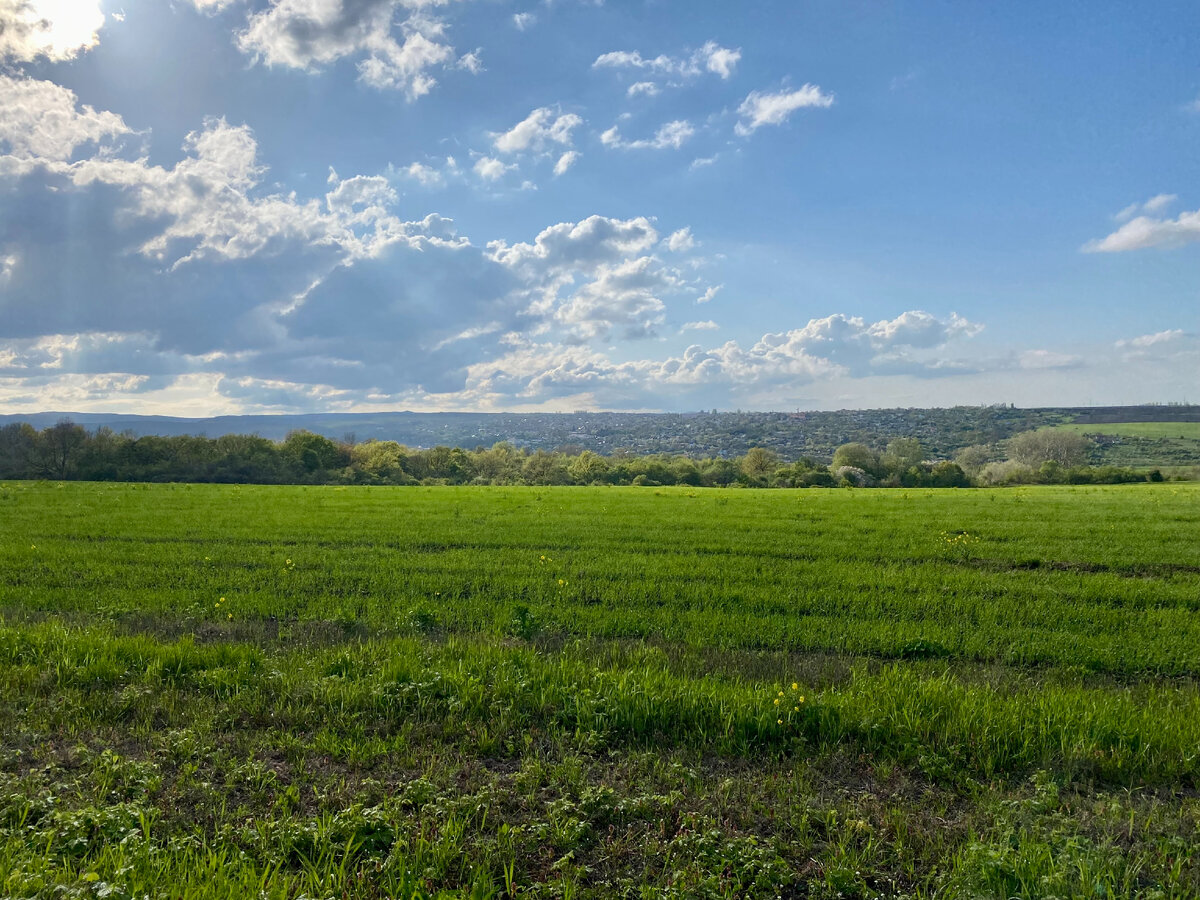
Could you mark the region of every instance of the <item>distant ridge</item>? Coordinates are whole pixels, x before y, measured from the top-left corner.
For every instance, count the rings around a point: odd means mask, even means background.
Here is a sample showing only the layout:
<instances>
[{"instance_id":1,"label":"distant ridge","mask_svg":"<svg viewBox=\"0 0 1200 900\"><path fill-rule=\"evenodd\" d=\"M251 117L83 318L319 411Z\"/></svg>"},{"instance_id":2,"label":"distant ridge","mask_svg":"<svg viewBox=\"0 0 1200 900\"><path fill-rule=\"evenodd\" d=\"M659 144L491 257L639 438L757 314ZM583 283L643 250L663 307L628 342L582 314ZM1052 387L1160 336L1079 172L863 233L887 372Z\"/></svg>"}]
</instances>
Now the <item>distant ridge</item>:
<instances>
[{"instance_id":1,"label":"distant ridge","mask_svg":"<svg viewBox=\"0 0 1200 900\"><path fill-rule=\"evenodd\" d=\"M234 415L202 418L71 412L0 415L0 425L25 422L40 430L66 418L91 430L102 428L144 436L255 434L279 442L292 430L304 429L337 440L393 440L417 449L443 445L471 448L507 441L531 449L580 448L607 454L624 448L636 453L683 453L696 456L739 455L752 446L766 446L790 458L803 454L827 456L839 445L853 440L879 446L896 437L918 437L930 454L948 456L965 445L998 441L1027 429L1071 421L1080 424L1161 421L1200 422L1200 405L1154 405L1146 406L1021 409L1005 406L789 412L622 413L616 412L534 413L423 413L406 411L375 413L319 413L296 415Z\"/></svg>"}]
</instances>

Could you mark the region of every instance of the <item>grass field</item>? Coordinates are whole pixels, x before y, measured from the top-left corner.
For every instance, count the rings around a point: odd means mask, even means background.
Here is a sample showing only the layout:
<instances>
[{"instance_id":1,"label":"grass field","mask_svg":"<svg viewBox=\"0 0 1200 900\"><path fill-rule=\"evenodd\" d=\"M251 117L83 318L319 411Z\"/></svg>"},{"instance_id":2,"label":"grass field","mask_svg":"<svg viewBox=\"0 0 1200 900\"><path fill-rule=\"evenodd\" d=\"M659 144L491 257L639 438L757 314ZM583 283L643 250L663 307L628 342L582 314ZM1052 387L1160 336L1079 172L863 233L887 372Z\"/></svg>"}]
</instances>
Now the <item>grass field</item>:
<instances>
[{"instance_id":1,"label":"grass field","mask_svg":"<svg viewBox=\"0 0 1200 900\"><path fill-rule=\"evenodd\" d=\"M1067 424L1052 426L1094 438L1098 445L1092 461L1109 465L1130 466L1145 469L1156 467L1167 473L1173 472L1195 480L1200 469L1200 422L1136 422L1104 424Z\"/></svg>"},{"instance_id":2,"label":"grass field","mask_svg":"<svg viewBox=\"0 0 1200 900\"><path fill-rule=\"evenodd\" d=\"M1172 438L1196 441L1200 441L1200 422L1138 422L1134 423L1089 424L1066 424L1053 427L1084 434L1096 434L1139 437L1154 439L1161 438Z\"/></svg>"},{"instance_id":3,"label":"grass field","mask_svg":"<svg viewBox=\"0 0 1200 900\"><path fill-rule=\"evenodd\" d=\"M28 483L0 489L0 897L1135 897L1200 897L1200 484L950 491L242 487Z\"/></svg>"}]
</instances>

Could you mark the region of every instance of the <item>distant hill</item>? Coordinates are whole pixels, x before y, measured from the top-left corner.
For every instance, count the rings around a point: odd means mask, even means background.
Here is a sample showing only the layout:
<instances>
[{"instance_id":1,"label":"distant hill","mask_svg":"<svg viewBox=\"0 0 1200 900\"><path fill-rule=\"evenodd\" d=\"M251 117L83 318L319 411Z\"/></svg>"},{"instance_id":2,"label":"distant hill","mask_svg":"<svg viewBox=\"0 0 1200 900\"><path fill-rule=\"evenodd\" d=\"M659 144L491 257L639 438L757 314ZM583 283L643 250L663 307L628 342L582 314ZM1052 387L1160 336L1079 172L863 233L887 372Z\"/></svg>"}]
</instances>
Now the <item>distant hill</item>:
<instances>
[{"instance_id":1,"label":"distant hill","mask_svg":"<svg viewBox=\"0 0 1200 900\"><path fill-rule=\"evenodd\" d=\"M258 415L193 418L64 412L0 416L0 425L26 421L39 430L66 418L91 430L103 427L140 436L252 434L281 441L289 431L304 429L337 440L394 440L411 447L456 446L471 448L507 441L533 449L575 448L610 454L623 449L635 453L680 453L695 456L736 456L753 446L765 446L792 460L804 455L827 460L838 445L856 440L880 449L895 437L918 437L932 457L949 457L966 445L997 442L1023 430L1062 423L1091 424L1118 422L1200 422L1200 405L1021 409L1004 406L799 412L593 413L325 413L302 415Z\"/></svg>"}]
</instances>

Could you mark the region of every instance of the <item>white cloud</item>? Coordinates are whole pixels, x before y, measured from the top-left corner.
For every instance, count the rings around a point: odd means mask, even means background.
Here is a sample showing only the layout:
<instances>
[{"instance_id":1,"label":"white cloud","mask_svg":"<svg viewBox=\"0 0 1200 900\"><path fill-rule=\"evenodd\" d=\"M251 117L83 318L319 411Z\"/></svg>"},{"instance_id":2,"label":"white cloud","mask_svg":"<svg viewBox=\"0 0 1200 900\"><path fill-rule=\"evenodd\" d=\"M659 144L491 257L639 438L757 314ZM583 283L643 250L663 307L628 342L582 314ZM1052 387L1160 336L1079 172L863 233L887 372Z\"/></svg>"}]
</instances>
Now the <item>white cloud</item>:
<instances>
[{"instance_id":1,"label":"white cloud","mask_svg":"<svg viewBox=\"0 0 1200 900\"><path fill-rule=\"evenodd\" d=\"M734 128L738 135L747 136L763 125L780 125L795 111L802 108L827 108L835 102L833 96L822 91L820 87L810 84L806 84L797 90L772 93L753 91L745 99L738 109L741 119Z\"/></svg>"},{"instance_id":2,"label":"white cloud","mask_svg":"<svg viewBox=\"0 0 1200 900\"><path fill-rule=\"evenodd\" d=\"M553 170L556 177L565 174L580 157L582 155L577 151L572 150L563 153L556 162Z\"/></svg>"},{"instance_id":3,"label":"white cloud","mask_svg":"<svg viewBox=\"0 0 1200 900\"><path fill-rule=\"evenodd\" d=\"M664 320L667 298L678 294L688 287L678 272L647 253L660 239L647 218L623 220L594 216L578 223L562 223L543 230L532 243L509 244L499 241L488 244L490 258L518 276L525 286L526 314L536 323L535 331L543 332L558 327L570 341L584 341L608 336L614 330L627 339L650 336Z\"/></svg>"},{"instance_id":4,"label":"white cloud","mask_svg":"<svg viewBox=\"0 0 1200 900\"><path fill-rule=\"evenodd\" d=\"M19 255L15 251L11 252L7 252L0 256L0 285L3 285L11 280L20 260Z\"/></svg>"},{"instance_id":5,"label":"white cloud","mask_svg":"<svg viewBox=\"0 0 1200 900\"><path fill-rule=\"evenodd\" d=\"M119 115L105 111L98 112L88 105L77 109L76 96L72 91L50 82L25 78L13 78L0 73L0 146L7 144L9 154L22 159L38 157L63 161L70 159L77 147L106 138L115 138L132 132Z\"/></svg>"},{"instance_id":6,"label":"white cloud","mask_svg":"<svg viewBox=\"0 0 1200 900\"><path fill-rule=\"evenodd\" d=\"M654 82L650 81L641 81L630 85L626 92L628 97L634 97L639 95L652 96L658 95L661 91L660 87Z\"/></svg>"},{"instance_id":7,"label":"white cloud","mask_svg":"<svg viewBox=\"0 0 1200 900\"><path fill-rule=\"evenodd\" d=\"M376 88L403 90L411 100L428 93L436 82L429 70L455 62L454 49L444 41L445 27L441 21L426 15L423 8L431 4L406 0L278 0L269 7L250 16L246 29L238 35L238 47L268 64L311 70L348 56L361 57L358 65L361 81ZM404 8L413 10L400 25L397 36L395 24ZM477 71L478 58L473 59L463 67Z\"/></svg>"},{"instance_id":8,"label":"white cloud","mask_svg":"<svg viewBox=\"0 0 1200 900\"><path fill-rule=\"evenodd\" d=\"M525 31L530 28L536 23L537 19L535 14L527 12L515 13L512 18L514 26L520 31Z\"/></svg>"},{"instance_id":9,"label":"white cloud","mask_svg":"<svg viewBox=\"0 0 1200 900\"><path fill-rule=\"evenodd\" d=\"M695 302L698 304L702 304L710 302L723 287L723 285L716 285L708 287L704 294L697 298Z\"/></svg>"},{"instance_id":10,"label":"white cloud","mask_svg":"<svg viewBox=\"0 0 1200 900\"><path fill-rule=\"evenodd\" d=\"M1158 194L1143 203L1134 203L1121 210L1113 217L1118 221L1125 221L1139 214L1153 214L1161 211L1178 199L1176 194Z\"/></svg>"},{"instance_id":11,"label":"white cloud","mask_svg":"<svg viewBox=\"0 0 1200 900\"><path fill-rule=\"evenodd\" d=\"M741 51L718 46L715 42L708 41L700 51L706 69L726 80L731 77L741 57Z\"/></svg>"},{"instance_id":12,"label":"white cloud","mask_svg":"<svg viewBox=\"0 0 1200 900\"><path fill-rule=\"evenodd\" d=\"M236 0L189 0L200 12L209 12L214 13L222 10L238 1ZM113 14L115 19L117 14Z\"/></svg>"},{"instance_id":13,"label":"white cloud","mask_svg":"<svg viewBox=\"0 0 1200 900\"><path fill-rule=\"evenodd\" d=\"M1021 369L1035 370L1075 368L1081 366L1085 360L1076 355L1041 349L1023 351L1018 358L1018 364Z\"/></svg>"},{"instance_id":14,"label":"white cloud","mask_svg":"<svg viewBox=\"0 0 1200 900\"><path fill-rule=\"evenodd\" d=\"M516 335L508 339L510 350L494 359L468 367L467 390L474 397L488 396L542 401L557 397L585 395L602 408L622 407L661 408L664 397L712 397L715 391L743 395L748 391L768 393L839 377L865 377L885 373L929 376L961 371L939 359L897 358L895 350L907 348L900 331L886 321L869 325L860 318L836 314L787 332L766 334L749 349L732 340L708 349L694 344L676 357L615 362L604 354L585 347L532 341ZM968 333L952 320L943 324L947 342ZM710 330L713 324L701 321L684 326L690 330ZM922 318L927 314L912 312L891 322Z\"/></svg>"},{"instance_id":15,"label":"white cloud","mask_svg":"<svg viewBox=\"0 0 1200 900\"><path fill-rule=\"evenodd\" d=\"M55 61L71 59L97 45L99 41L98 33L103 26L105 18L99 0L0 0L0 61L28 62L40 57Z\"/></svg>"},{"instance_id":16,"label":"white cloud","mask_svg":"<svg viewBox=\"0 0 1200 900\"><path fill-rule=\"evenodd\" d=\"M703 321L696 321L685 323L680 330L681 333L689 331L704 330L719 330L719 325L715 322L711 320L705 320Z\"/></svg>"},{"instance_id":17,"label":"white cloud","mask_svg":"<svg viewBox=\"0 0 1200 900\"><path fill-rule=\"evenodd\" d=\"M414 162L402 171L406 176L416 181L425 186L440 186L444 181L442 173L430 166L418 162Z\"/></svg>"},{"instance_id":18,"label":"white cloud","mask_svg":"<svg viewBox=\"0 0 1200 900\"><path fill-rule=\"evenodd\" d=\"M621 149L678 149L696 133L694 128L687 120L674 120L663 125L657 130L653 138L627 141L622 138L617 126L613 126L601 134L601 141L605 146Z\"/></svg>"},{"instance_id":19,"label":"white cloud","mask_svg":"<svg viewBox=\"0 0 1200 900\"><path fill-rule=\"evenodd\" d=\"M481 47L462 55L454 67L468 71L473 74L478 74L485 70L481 58Z\"/></svg>"},{"instance_id":20,"label":"white cloud","mask_svg":"<svg viewBox=\"0 0 1200 900\"><path fill-rule=\"evenodd\" d=\"M510 171L514 171L518 168L516 164L507 165L497 158L482 156L476 162L473 168L476 174L485 181L496 181Z\"/></svg>"},{"instance_id":21,"label":"white cloud","mask_svg":"<svg viewBox=\"0 0 1200 900\"><path fill-rule=\"evenodd\" d=\"M594 215L577 223L564 222L548 227L538 234L533 244L525 243L508 244L504 241L494 241L487 244L491 259L509 268L529 273L533 271L557 273L572 269L591 271L600 265L614 262L648 250L657 242L659 236L650 221L644 217L622 220Z\"/></svg>"},{"instance_id":22,"label":"white cloud","mask_svg":"<svg viewBox=\"0 0 1200 900\"><path fill-rule=\"evenodd\" d=\"M1180 213L1175 219L1156 218L1146 215L1139 215L1123 224L1115 231L1104 238L1088 242L1081 249L1085 252L1123 252L1159 246L1172 247L1200 240L1200 210ZM1163 202L1156 208L1161 209L1167 202ZM1172 199L1171 195L1159 195Z\"/></svg>"},{"instance_id":23,"label":"white cloud","mask_svg":"<svg viewBox=\"0 0 1200 900\"><path fill-rule=\"evenodd\" d=\"M539 152L545 150L548 144L556 144L569 148L572 144L572 131L583 124L583 120L577 115L571 113L559 114L546 106L534 110L523 120L506 132L492 135L494 147L500 152L508 154L530 150Z\"/></svg>"},{"instance_id":24,"label":"white cloud","mask_svg":"<svg viewBox=\"0 0 1200 900\"><path fill-rule=\"evenodd\" d=\"M223 119L210 119L184 140L185 156L171 170L107 153L69 162L79 147L102 137L130 132L118 115L78 106L74 93L47 82L0 78L0 144L8 144L9 154L0 156L0 171L23 176L39 168L48 178L60 178L78 190L100 183L120 189L125 197L127 216L160 224L138 247L139 253L177 265L201 258L247 259L283 242L299 242L335 249L346 258L368 257L389 243L409 239L409 228L387 209L397 198L385 178L378 176L340 180L331 172L331 186L322 203L274 194L259 196L257 190L266 170L257 160L257 143L249 127L231 125Z\"/></svg>"},{"instance_id":25,"label":"white cloud","mask_svg":"<svg viewBox=\"0 0 1200 900\"><path fill-rule=\"evenodd\" d=\"M672 233L665 241L667 248L673 252L684 252L689 251L695 248L696 242L691 232L690 227L684 227Z\"/></svg>"},{"instance_id":26,"label":"white cloud","mask_svg":"<svg viewBox=\"0 0 1200 900\"><path fill-rule=\"evenodd\" d=\"M662 55L651 58L643 57L639 51L614 51L602 54L593 63L593 68L626 68L645 71L664 76L672 76L685 80L691 80L705 72L716 74L724 80L731 77L741 57L741 50L722 47L713 41L709 41L700 48L685 56L677 57Z\"/></svg>"},{"instance_id":27,"label":"white cloud","mask_svg":"<svg viewBox=\"0 0 1200 900\"><path fill-rule=\"evenodd\" d=\"M957 336L975 337L982 328L952 312L949 321L943 321L924 311L907 311L891 321L883 320L868 326L866 333L875 344L884 346L899 345L920 348L926 348L938 346Z\"/></svg>"},{"instance_id":28,"label":"white cloud","mask_svg":"<svg viewBox=\"0 0 1200 900\"><path fill-rule=\"evenodd\" d=\"M1130 339L1117 341L1115 345L1123 361L1157 362L1169 365L1186 378L1188 372L1197 372L1196 366L1200 361L1200 336L1177 329L1169 329L1154 333L1143 335Z\"/></svg>"},{"instance_id":29,"label":"white cloud","mask_svg":"<svg viewBox=\"0 0 1200 900\"><path fill-rule=\"evenodd\" d=\"M1180 329L1173 329L1140 336L1133 339L1118 341L1116 347L1122 347L1147 348L1161 345L1176 344L1184 339L1184 332Z\"/></svg>"}]
</instances>

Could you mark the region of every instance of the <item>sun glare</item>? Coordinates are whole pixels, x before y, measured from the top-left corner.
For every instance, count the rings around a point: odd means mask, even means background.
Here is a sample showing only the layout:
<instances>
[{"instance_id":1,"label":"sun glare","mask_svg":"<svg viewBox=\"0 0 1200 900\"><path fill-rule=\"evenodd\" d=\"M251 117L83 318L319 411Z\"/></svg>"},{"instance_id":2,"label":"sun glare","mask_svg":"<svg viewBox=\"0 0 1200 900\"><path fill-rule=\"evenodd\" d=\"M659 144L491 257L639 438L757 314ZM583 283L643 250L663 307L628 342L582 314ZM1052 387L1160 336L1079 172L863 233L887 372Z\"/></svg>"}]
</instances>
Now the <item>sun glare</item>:
<instances>
[{"instance_id":1,"label":"sun glare","mask_svg":"<svg viewBox=\"0 0 1200 900\"><path fill-rule=\"evenodd\" d=\"M37 52L54 59L70 58L95 46L99 40L98 32L106 20L98 0L31 0L22 14Z\"/></svg>"}]
</instances>

